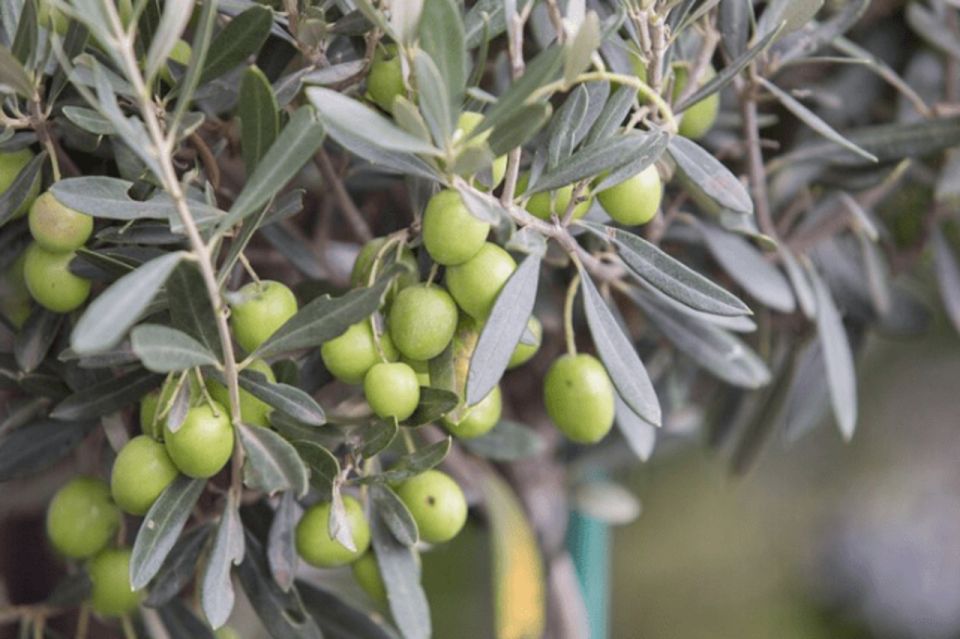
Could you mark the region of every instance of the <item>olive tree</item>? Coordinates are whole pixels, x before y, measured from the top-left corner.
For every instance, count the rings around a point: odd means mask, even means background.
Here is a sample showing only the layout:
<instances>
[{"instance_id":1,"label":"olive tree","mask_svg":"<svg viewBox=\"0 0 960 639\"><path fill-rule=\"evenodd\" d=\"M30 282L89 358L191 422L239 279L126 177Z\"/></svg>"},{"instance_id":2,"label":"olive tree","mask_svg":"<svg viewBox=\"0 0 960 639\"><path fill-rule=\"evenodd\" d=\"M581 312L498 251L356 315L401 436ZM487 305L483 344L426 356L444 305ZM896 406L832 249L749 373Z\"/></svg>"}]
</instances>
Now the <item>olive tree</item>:
<instances>
[{"instance_id":1,"label":"olive tree","mask_svg":"<svg viewBox=\"0 0 960 639\"><path fill-rule=\"evenodd\" d=\"M817 0L315 0L6 0L0 8L0 188L3 345L0 474L4 492L56 476L45 512L48 541L65 562L64 582L47 600L0 609L0 624L19 623L25 637L55 627L82 636L89 624L130 637L225 637L239 586L271 637L430 637L429 593L421 587L419 554L454 538L470 517L490 533L491 587L496 637L579 636L554 612L579 610L561 539L570 507L618 520L625 492L607 480L578 491L593 476L649 459L659 438L696 439L729 452L733 471L744 472L771 435L795 440L829 416L847 440L857 427L856 359L871 331L914 335L929 325L933 298L918 282L932 269L948 316L960 328L960 269L955 252L959 137L957 4L932 0L895 7L918 38L890 62L872 53L865 22L896 21L864 0L825 3ZM367 597L345 596L338 572L348 565Z\"/></svg>"}]
</instances>

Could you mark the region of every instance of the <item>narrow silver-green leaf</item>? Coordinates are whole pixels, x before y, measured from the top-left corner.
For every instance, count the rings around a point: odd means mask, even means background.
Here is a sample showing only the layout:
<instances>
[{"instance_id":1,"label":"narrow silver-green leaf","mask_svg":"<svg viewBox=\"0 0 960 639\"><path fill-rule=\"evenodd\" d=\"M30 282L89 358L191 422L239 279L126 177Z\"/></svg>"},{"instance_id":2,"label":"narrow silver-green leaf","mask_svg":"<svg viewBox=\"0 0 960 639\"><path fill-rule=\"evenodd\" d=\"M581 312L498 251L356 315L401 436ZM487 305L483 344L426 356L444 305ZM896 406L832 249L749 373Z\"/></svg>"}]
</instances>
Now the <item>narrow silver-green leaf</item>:
<instances>
[{"instance_id":1,"label":"narrow silver-green leaf","mask_svg":"<svg viewBox=\"0 0 960 639\"><path fill-rule=\"evenodd\" d=\"M417 51L414 56L413 65L416 77L420 110L431 132L434 142L438 147L445 148L449 146L452 135L454 114L449 101L449 96L442 76L434 61L424 51ZM435 0L443 2L447 0Z\"/></svg>"},{"instance_id":2,"label":"narrow silver-green leaf","mask_svg":"<svg viewBox=\"0 0 960 639\"><path fill-rule=\"evenodd\" d=\"M462 103L467 81L467 66L469 58L465 42L464 26L462 21L460 6L456 0L424 0L419 29L419 45L429 56L436 65L447 91L447 100L450 111L455 112Z\"/></svg>"},{"instance_id":3,"label":"narrow silver-green leaf","mask_svg":"<svg viewBox=\"0 0 960 639\"><path fill-rule=\"evenodd\" d=\"M252 173L275 140L279 131L279 106L269 81L258 67L252 65L244 73L241 83L238 104L238 112L240 119L241 149L247 171Z\"/></svg>"},{"instance_id":4,"label":"narrow silver-green leaf","mask_svg":"<svg viewBox=\"0 0 960 639\"><path fill-rule=\"evenodd\" d=\"M546 441L536 431L529 427L509 420L501 420L494 428L481 437L462 440L461 445L475 455L499 462L516 461L528 458L535 457L546 449Z\"/></svg>"},{"instance_id":5,"label":"narrow silver-green leaf","mask_svg":"<svg viewBox=\"0 0 960 639\"><path fill-rule=\"evenodd\" d=\"M230 575L232 566L240 564L243 560L245 547L243 529L238 510L238 506L234 491L228 491L227 498L207 562L201 585L200 599L204 615L212 628L217 629L225 624L233 610L235 597L232 581Z\"/></svg>"},{"instance_id":6,"label":"narrow silver-green leaf","mask_svg":"<svg viewBox=\"0 0 960 639\"><path fill-rule=\"evenodd\" d=\"M379 514L375 512L371 522L373 548L387 594L388 604L393 617L404 639L429 639L432 634L429 605L420 582L420 567L414 550L400 543L394 536Z\"/></svg>"},{"instance_id":7,"label":"narrow silver-green leaf","mask_svg":"<svg viewBox=\"0 0 960 639\"><path fill-rule=\"evenodd\" d=\"M251 54L258 52L269 34L273 21L272 11L266 6L254 5L233 18L214 38L202 72L201 81L206 83L243 63Z\"/></svg>"},{"instance_id":8,"label":"narrow silver-green leaf","mask_svg":"<svg viewBox=\"0 0 960 639\"><path fill-rule=\"evenodd\" d=\"M13 54L10 49L4 47L0 47L0 84L7 85L22 97L27 98L32 97L33 89L32 83L29 76L21 63Z\"/></svg>"},{"instance_id":9,"label":"narrow silver-green leaf","mask_svg":"<svg viewBox=\"0 0 960 639\"><path fill-rule=\"evenodd\" d=\"M157 386L162 378L157 375L141 369L136 370L86 386L68 396L53 407L49 413L52 418L68 421L100 417L112 413L137 401L149 391Z\"/></svg>"},{"instance_id":10,"label":"narrow silver-green leaf","mask_svg":"<svg viewBox=\"0 0 960 639\"><path fill-rule=\"evenodd\" d=\"M251 370L246 370L241 372L239 379L240 386L257 398L298 421L309 425L318 426L325 424L326 420L324 412L318 403L308 394L297 387L286 384L268 382L262 374Z\"/></svg>"},{"instance_id":11,"label":"narrow silver-green leaf","mask_svg":"<svg viewBox=\"0 0 960 639\"><path fill-rule=\"evenodd\" d=\"M416 522L405 504L389 486L384 484L374 484L369 491L374 507L375 513L380 516L396 540L405 546L412 547L419 541L419 533Z\"/></svg>"},{"instance_id":12,"label":"narrow silver-green leaf","mask_svg":"<svg viewBox=\"0 0 960 639\"><path fill-rule=\"evenodd\" d=\"M754 209L752 200L745 186L716 158L693 141L676 135L669 142L668 151L675 162L679 171L687 178L688 182L722 207L744 214L753 214Z\"/></svg>"},{"instance_id":13,"label":"narrow silver-green leaf","mask_svg":"<svg viewBox=\"0 0 960 639\"><path fill-rule=\"evenodd\" d=\"M237 427L240 443L246 452L247 457L244 466L244 483L250 488L272 494L290 490L299 496L305 495L308 488L308 472L296 449L280 435L269 429L261 427L252 427L241 424Z\"/></svg>"},{"instance_id":14,"label":"narrow silver-green leaf","mask_svg":"<svg viewBox=\"0 0 960 639\"><path fill-rule=\"evenodd\" d=\"M218 362L215 356L201 344L190 336L174 328L156 324L142 324L131 330L131 345L134 352L140 359L148 370L159 373L165 373L185 370L198 366L217 366Z\"/></svg>"},{"instance_id":15,"label":"narrow silver-green leaf","mask_svg":"<svg viewBox=\"0 0 960 639\"><path fill-rule=\"evenodd\" d=\"M154 34L146 57L145 74L148 79L156 76L162 66L166 64L172 50L179 40L192 14L195 0L168 0L164 5L160 22Z\"/></svg>"},{"instance_id":16,"label":"narrow silver-green leaf","mask_svg":"<svg viewBox=\"0 0 960 639\"><path fill-rule=\"evenodd\" d=\"M642 461L647 461L652 454L656 441L656 428L638 415L624 402L620 395L615 394L615 423L619 431L635 455Z\"/></svg>"},{"instance_id":17,"label":"narrow silver-green leaf","mask_svg":"<svg viewBox=\"0 0 960 639\"><path fill-rule=\"evenodd\" d=\"M133 546L130 564L130 584L135 589L143 589L159 571L169 553L179 537L184 525L206 484L205 479L192 479L181 475L166 488L147 513L140 528Z\"/></svg>"},{"instance_id":18,"label":"narrow silver-green leaf","mask_svg":"<svg viewBox=\"0 0 960 639\"><path fill-rule=\"evenodd\" d=\"M52 185L50 190L58 201L75 210L98 218L120 220L153 219L168 219L172 216L176 217L176 208L172 200L164 192L159 192L147 200L142 201L131 198L129 192L133 185L130 181L112 177L91 175L79 177L62 179ZM216 217L223 214L219 209L191 200L188 204L192 214L196 217Z\"/></svg>"}]
</instances>

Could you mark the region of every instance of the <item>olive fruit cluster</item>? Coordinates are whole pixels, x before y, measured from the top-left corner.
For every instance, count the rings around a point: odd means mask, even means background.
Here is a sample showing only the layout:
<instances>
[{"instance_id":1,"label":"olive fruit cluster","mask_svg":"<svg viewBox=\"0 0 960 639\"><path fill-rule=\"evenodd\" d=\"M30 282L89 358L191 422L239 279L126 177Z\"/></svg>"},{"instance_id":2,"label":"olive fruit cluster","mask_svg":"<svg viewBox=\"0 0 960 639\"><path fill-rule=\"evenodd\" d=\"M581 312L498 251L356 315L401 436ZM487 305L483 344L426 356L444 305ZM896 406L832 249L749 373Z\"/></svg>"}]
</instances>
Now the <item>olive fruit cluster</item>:
<instances>
[{"instance_id":1,"label":"olive fruit cluster","mask_svg":"<svg viewBox=\"0 0 960 639\"><path fill-rule=\"evenodd\" d=\"M93 218L63 205L49 191L34 199L29 211L29 228L34 240L27 250L24 259L23 270L26 287L33 298L46 309L59 313L67 313L81 306L89 296L91 282L72 273L69 266L78 249L86 243L93 231Z\"/></svg>"}]
</instances>

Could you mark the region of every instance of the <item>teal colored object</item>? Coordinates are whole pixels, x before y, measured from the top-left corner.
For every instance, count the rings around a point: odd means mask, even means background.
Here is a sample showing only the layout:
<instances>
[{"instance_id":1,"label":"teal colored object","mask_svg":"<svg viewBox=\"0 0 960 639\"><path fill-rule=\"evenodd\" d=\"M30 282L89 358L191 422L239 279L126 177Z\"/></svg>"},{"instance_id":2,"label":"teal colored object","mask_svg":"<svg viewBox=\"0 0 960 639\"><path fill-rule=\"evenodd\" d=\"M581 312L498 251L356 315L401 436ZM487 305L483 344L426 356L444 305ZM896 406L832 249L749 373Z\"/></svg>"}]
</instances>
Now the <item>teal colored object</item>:
<instances>
[{"instance_id":1,"label":"teal colored object","mask_svg":"<svg viewBox=\"0 0 960 639\"><path fill-rule=\"evenodd\" d=\"M610 532L607 524L597 519L572 511L567 534L567 547L572 556L581 587L587 612L590 632L589 639L608 639L609 612Z\"/></svg>"}]
</instances>

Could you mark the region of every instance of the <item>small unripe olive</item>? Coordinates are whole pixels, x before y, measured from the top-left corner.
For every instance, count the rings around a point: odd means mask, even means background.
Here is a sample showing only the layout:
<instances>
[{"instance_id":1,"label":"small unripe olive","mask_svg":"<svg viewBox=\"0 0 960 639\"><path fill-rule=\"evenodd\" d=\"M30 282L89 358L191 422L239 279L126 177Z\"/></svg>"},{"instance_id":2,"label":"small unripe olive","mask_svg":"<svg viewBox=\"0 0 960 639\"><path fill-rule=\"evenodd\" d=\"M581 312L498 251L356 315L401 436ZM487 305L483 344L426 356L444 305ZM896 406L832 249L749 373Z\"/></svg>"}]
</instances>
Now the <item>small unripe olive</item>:
<instances>
[{"instance_id":1,"label":"small unripe olive","mask_svg":"<svg viewBox=\"0 0 960 639\"><path fill-rule=\"evenodd\" d=\"M321 348L321 356L326 367L335 378L350 384L362 383L366 374L372 366L381 361L380 355L377 349L370 321L364 320L351 326L341 335L323 344ZM380 343L387 361L396 361L399 355L388 333L380 336Z\"/></svg>"},{"instance_id":2,"label":"small unripe olive","mask_svg":"<svg viewBox=\"0 0 960 639\"><path fill-rule=\"evenodd\" d=\"M58 490L48 506L46 517L46 532L55 550L66 557L79 559L93 556L107 545L115 533L120 521L120 513L110 499L110 490L105 482L94 477L80 476L75 478Z\"/></svg>"},{"instance_id":3,"label":"small unripe olive","mask_svg":"<svg viewBox=\"0 0 960 639\"><path fill-rule=\"evenodd\" d=\"M394 100L405 93L401 61L396 45L388 45L376 50L367 79L367 96L384 111L391 112Z\"/></svg>"},{"instance_id":4,"label":"small unripe olive","mask_svg":"<svg viewBox=\"0 0 960 639\"><path fill-rule=\"evenodd\" d=\"M0 151L0 194L5 193L10 187L19 174L35 156L30 148L26 147L15 151ZM27 197L18 209L14 213L13 218L19 218L27 212L39 193L41 180L39 176L34 181Z\"/></svg>"},{"instance_id":5,"label":"small unripe olive","mask_svg":"<svg viewBox=\"0 0 960 639\"><path fill-rule=\"evenodd\" d=\"M706 135L715 123L719 112L720 100L718 93L714 93L687 108L681 115L679 130L680 135L693 139L698 139ZM673 66L675 77L673 99L678 100L688 81L688 69L680 64ZM700 75L699 81L701 85L711 80L716 74L712 66L707 66Z\"/></svg>"},{"instance_id":6,"label":"small unripe olive","mask_svg":"<svg viewBox=\"0 0 960 639\"><path fill-rule=\"evenodd\" d=\"M558 358L551 366L544 380L544 399L548 415L561 432L573 441L580 443L594 443L603 438L612 427L615 411L614 390L608 374L600 361L588 354L567 354Z\"/></svg>"},{"instance_id":7,"label":"small unripe olive","mask_svg":"<svg viewBox=\"0 0 960 639\"><path fill-rule=\"evenodd\" d=\"M538 192L530 197L525 207L528 212L543 220L550 220L552 215L556 215L562 219L566 213L573 196L573 185L567 185L552 191ZM585 216L589 210L592 203L592 198L586 190L580 197L586 197L573 208L573 219L579 219ZM529 173L524 173L518 180L516 191L518 195L522 195L525 191L529 181Z\"/></svg>"},{"instance_id":8,"label":"small unripe olive","mask_svg":"<svg viewBox=\"0 0 960 639\"><path fill-rule=\"evenodd\" d=\"M415 285L402 290L397 296L389 311L389 331L394 345L401 354L407 358L426 361L440 354L450 342L456 329L458 313L456 304L448 292L438 285Z\"/></svg>"},{"instance_id":9,"label":"small unripe olive","mask_svg":"<svg viewBox=\"0 0 960 639\"><path fill-rule=\"evenodd\" d=\"M467 407L464 417L455 422L445 417L443 423L447 430L458 438L467 439L479 437L487 433L499 422L502 412L502 402L501 391L498 384L488 395L471 407Z\"/></svg>"},{"instance_id":10,"label":"small unripe olive","mask_svg":"<svg viewBox=\"0 0 960 639\"><path fill-rule=\"evenodd\" d=\"M329 525L332 503L324 502L313 505L305 511L296 529L296 545L299 554L306 562L316 567L327 568L346 565L356 560L366 552L370 544L370 529L361 504L353 497L344 494L343 501L347 521L356 550L352 551L330 536Z\"/></svg>"},{"instance_id":11,"label":"small unripe olive","mask_svg":"<svg viewBox=\"0 0 960 639\"><path fill-rule=\"evenodd\" d=\"M522 342L518 343L512 354L508 365L508 369L512 369L520 366L532 359L539 349L542 341L542 325L539 319L535 316L531 316L526 326L535 338L536 344L526 344Z\"/></svg>"},{"instance_id":12,"label":"small unripe olive","mask_svg":"<svg viewBox=\"0 0 960 639\"><path fill-rule=\"evenodd\" d=\"M177 387L175 380L169 380L163 384L161 388L152 390L142 397L139 409L139 422L142 433L156 440L163 440L163 427L166 416L160 417L159 413L165 410L170 402ZM185 383L189 385L190 400L191 404L195 398L199 396L200 390L199 383L193 375L189 375Z\"/></svg>"},{"instance_id":13,"label":"small unripe olive","mask_svg":"<svg viewBox=\"0 0 960 639\"><path fill-rule=\"evenodd\" d=\"M21 254L0 277L0 312L10 323L15 329L21 329L32 311L32 298L26 286L23 269L26 255Z\"/></svg>"},{"instance_id":14,"label":"small unripe olive","mask_svg":"<svg viewBox=\"0 0 960 639\"><path fill-rule=\"evenodd\" d=\"M516 263L509 253L497 245L487 242L476 255L466 263L450 267L446 270L445 283L459 307L476 320L482 321L487 318L503 286L510 277L516 268Z\"/></svg>"},{"instance_id":15,"label":"small unripe olive","mask_svg":"<svg viewBox=\"0 0 960 639\"><path fill-rule=\"evenodd\" d=\"M268 404L258 398L248 391L241 388L239 392L241 419L243 423L248 425L266 427L270 425L269 415L273 408ZM209 393L218 403L224 406L229 406L229 393L228 388L213 378L208 378L205 383ZM259 373L265 377L267 382L276 383L276 378L272 369L268 363L259 358L251 361L246 369Z\"/></svg>"},{"instance_id":16,"label":"small unripe olive","mask_svg":"<svg viewBox=\"0 0 960 639\"><path fill-rule=\"evenodd\" d=\"M33 242L26 252L24 267L24 278L27 288L34 300L49 310L58 313L67 313L81 306L89 296L91 285L89 281L73 274L69 269L69 264L75 256L74 252L56 253L49 252Z\"/></svg>"},{"instance_id":17,"label":"small unripe olive","mask_svg":"<svg viewBox=\"0 0 960 639\"><path fill-rule=\"evenodd\" d=\"M399 276L388 295L388 300L394 289L399 290L415 284L419 281L418 262L412 251L407 247L403 247L398 260L396 252L397 246L393 245L384 253L377 273L383 273L387 266L397 261L409 267L409 271ZM356 257L350 276L351 285L355 287L366 287L369 283L370 272L377 254L388 238L378 237L365 243Z\"/></svg>"},{"instance_id":18,"label":"small unripe olive","mask_svg":"<svg viewBox=\"0 0 960 639\"><path fill-rule=\"evenodd\" d=\"M131 613L138 607L143 593L132 589L129 576L131 551L128 547L102 550L88 565L88 573L92 583L91 604L94 611L102 617L118 617Z\"/></svg>"},{"instance_id":19,"label":"small unripe olive","mask_svg":"<svg viewBox=\"0 0 960 639\"><path fill-rule=\"evenodd\" d=\"M466 521L467 513L466 499L459 485L445 473L435 470L428 470L401 483L395 491L410 511L418 527L420 538L429 543L441 543L449 541L459 533Z\"/></svg>"},{"instance_id":20,"label":"small unripe olive","mask_svg":"<svg viewBox=\"0 0 960 639\"><path fill-rule=\"evenodd\" d=\"M659 174L655 165L650 165L639 173L617 184L598 193L597 197L601 205L612 219L622 224L631 226L645 224L651 221L656 215L659 209L662 196L662 185Z\"/></svg>"},{"instance_id":21,"label":"small unripe olive","mask_svg":"<svg viewBox=\"0 0 960 639\"><path fill-rule=\"evenodd\" d=\"M140 435L130 440L119 452L115 460L111 474L111 493L116 504L127 513L134 515L144 515L160 495L179 474L177 467L170 458L163 444L145 435Z\"/></svg>"},{"instance_id":22,"label":"small unripe olive","mask_svg":"<svg viewBox=\"0 0 960 639\"><path fill-rule=\"evenodd\" d=\"M168 426L164 426L164 442L168 453L180 472L194 478L208 478L216 474L226 465L232 453L234 444L234 432L226 409L214 401L213 406L203 405L190 408L184 421L176 432L172 432Z\"/></svg>"},{"instance_id":23,"label":"small unripe olive","mask_svg":"<svg viewBox=\"0 0 960 639\"><path fill-rule=\"evenodd\" d=\"M38 244L46 250L52 252L65 252L72 251L84 245L91 235L93 228L93 218L63 205L49 191L41 195L33 202L29 212L29 227L32 235Z\"/></svg>"},{"instance_id":24,"label":"small unripe olive","mask_svg":"<svg viewBox=\"0 0 960 639\"><path fill-rule=\"evenodd\" d=\"M387 595L384 583L374 553L371 551L366 553L354 562L351 566L354 578L360 586L373 601L382 605L387 602Z\"/></svg>"},{"instance_id":25,"label":"small unripe olive","mask_svg":"<svg viewBox=\"0 0 960 639\"><path fill-rule=\"evenodd\" d=\"M424 213L422 231L424 245L433 260L440 264L449 266L463 263L475 256L483 246L489 233L490 225L478 219L469 212L457 190L448 189L439 192L430 199Z\"/></svg>"},{"instance_id":26,"label":"small unripe olive","mask_svg":"<svg viewBox=\"0 0 960 639\"><path fill-rule=\"evenodd\" d=\"M248 352L252 352L269 338L278 329L297 312L298 308L296 297L288 287L278 282L266 280L247 284L237 292L238 301L232 305L231 316L231 326L237 343Z\"/></svg>"},{"instance_id":27,"label":"small unripe olive","mask_svg":"<svg viewBox=\"0 0 960 639\"><path fill-rule=\"evenodd\" d=\"M418 407L420 396L420 386L415 371L405 363L378 363L371 367L364 378L364 395L373 412L383 419L395 418L399 421L407 419Z\"/></svg>"},{"instance_id":28,"label":"small unripe olive","mask_svg":"<svg viewBox=\"0 0 960 639\"><path fill-rule=\"evenodd\" d=\"M468 137L482 121L484 116L481 113L472 111L463 111L458 119L457 130L455 131L454 136ZM490 168L491 176L491 180L490 189L495 189L501 182L505 175L508 157L504 154L494 159ZM493 129L489 129L470 141L470 145L487 141Z\"/></svg>"}]
</instances>

